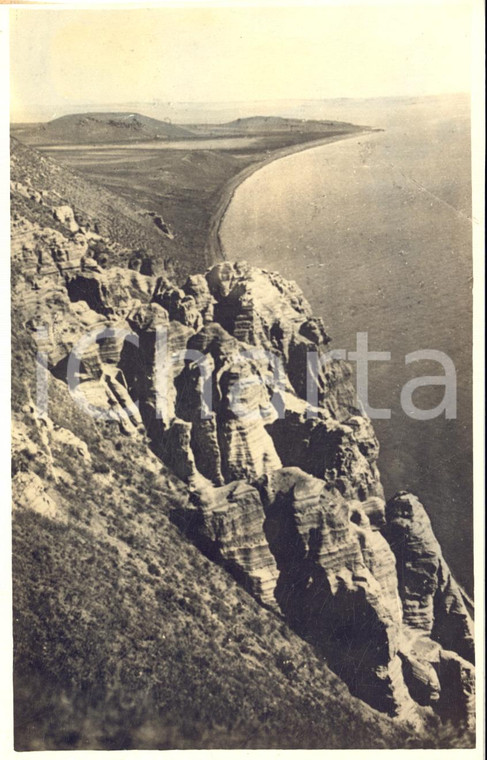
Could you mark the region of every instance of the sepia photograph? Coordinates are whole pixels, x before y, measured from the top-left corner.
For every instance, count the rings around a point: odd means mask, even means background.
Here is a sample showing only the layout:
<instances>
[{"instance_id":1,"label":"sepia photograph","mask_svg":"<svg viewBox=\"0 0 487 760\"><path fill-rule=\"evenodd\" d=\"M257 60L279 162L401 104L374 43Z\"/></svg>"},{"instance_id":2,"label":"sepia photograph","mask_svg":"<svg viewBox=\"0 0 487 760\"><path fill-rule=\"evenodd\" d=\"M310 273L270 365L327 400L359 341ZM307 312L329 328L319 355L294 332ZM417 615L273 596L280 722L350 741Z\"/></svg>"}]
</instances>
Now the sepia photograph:
<instances>
[{"instance_id":1,"label":"sepia photograph","mask_svg":"<svg viewBox=\"0 0 487 760\"><path fill-rule=\"evenodd\" d=\"M9 188L5 306L11 334L10 420L4 420L11 456L11 513L6 499L11 596L5 618L12 719L12 750L455 750L467 758L483 750L483 664L478 625L483 625L482 528L482 467L473 469L482 439L482 410L475 402L482 260L483 207L475 187L485 159L475 135L483 57L475 58L484 11L479 0L426 0L422 2L214 3L12 4L1 9L0 30L9 70L4 98Z\"/></svg>"}]
</instances>

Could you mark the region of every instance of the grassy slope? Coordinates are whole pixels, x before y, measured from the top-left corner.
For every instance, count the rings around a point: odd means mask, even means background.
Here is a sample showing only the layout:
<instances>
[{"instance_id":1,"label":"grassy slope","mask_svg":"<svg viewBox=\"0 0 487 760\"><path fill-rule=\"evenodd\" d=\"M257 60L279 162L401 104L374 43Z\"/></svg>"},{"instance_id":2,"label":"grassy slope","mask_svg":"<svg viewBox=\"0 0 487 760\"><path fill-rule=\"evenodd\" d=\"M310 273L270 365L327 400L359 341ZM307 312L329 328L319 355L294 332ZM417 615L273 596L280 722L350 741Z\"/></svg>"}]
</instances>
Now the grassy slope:
<instances>
[{"instance_id":1,"label":"grassy slope","mask_svg":"<svg viewBox=\"0 0 487 760\"><path fill-rule=\"evenodd\" d=\"M141 214L141 206L112 193L106 188L86 179L79 174L42 155L13 137L11 143L11 152L15 159L11 171L11 179L22 183L31 182L33 190L58 194L55 205L69 204L76 211L81 213L93 223L97 223L102 235L117 243L128 251L134 249L145 248L151 255L156 271L163 271L165 260L170 260L175 251L168 239L157 230L153 222ZM23 200L20 209L13 203L12 213L18 211L27 218L46 227L62 229L51 214L46 209L40 217L41 208L38 203ZM128 253L111 263L125 265L129 257Z\"/></svg>"},{"instance_id":2,"label":"grassy slope","mask_svg":"<svg viewBox=\"0 0 487 760\"><path fill-rule=\"evenodd\" d=\"M223 569L213 564L184 538L171 520L171 511L184 495L184 487L148 454L145 440L121 438L116 424L98 428L92 420L78 413L61 381L50 381L50 414L54 423L70 429L90 446L91 463L58 446L51 449L56 468L56 482L50 476L37 429L29 415L22 414L38 452L36 457L20 456L14 463L16 469L31 470L42 476L62 518L56 522L29 511L15 510L13 523L16 749L259 747L399 747L411 740L408 731L350 696L345 686L319 661L310 647L290 631L281 619L260 607ZM26 400L25 385L33 386L34 355L30 339L16 334L19 326L14 313L14 411L17 416Z\"/></svg>"},{"instance_id":3,"label":"grassy slope","mask_svg":"<svg viewBox=\"0 0 487 760\"><path fill-rule=\"evenodd\" d=\"M171 521L171 512L184 494L184 486L155 463L142 440L121 438L116 425L100 428L76 411L62 383L52 380L50 391L52 421L73 431L90 446L91 464L60 447L52 450L58 477L56 484L45 470L42 457L16 465L36 471L43 477L65 523L57 522L28 511L15 511L13 525L16 749L219 748L322 748L452 746L451 736L432 724L430 736L418 736L408 728L380 714L354 697L306 643L295 635L278 616L260 607L223 569L212 563L187 541ZM42 448L32 422L30 439ZM15 397L22 403L20 388L14 387Z\"/></svg>"}]
</instances>

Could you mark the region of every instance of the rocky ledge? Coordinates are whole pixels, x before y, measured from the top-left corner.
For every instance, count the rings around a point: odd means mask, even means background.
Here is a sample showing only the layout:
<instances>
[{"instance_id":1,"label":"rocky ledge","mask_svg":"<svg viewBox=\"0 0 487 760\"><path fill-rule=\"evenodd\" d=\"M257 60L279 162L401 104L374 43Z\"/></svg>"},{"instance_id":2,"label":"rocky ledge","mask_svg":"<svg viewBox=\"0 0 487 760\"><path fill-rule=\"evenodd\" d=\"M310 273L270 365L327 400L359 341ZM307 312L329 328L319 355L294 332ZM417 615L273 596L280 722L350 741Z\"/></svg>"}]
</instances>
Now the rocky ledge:
<instances>
[{"instance_id":1,"label":"rocky ledge","mask_svg":"<svg viewBox=\"0 0 487 760\"><path fill-rule=\"evenodd\" d=\"M462 595L444 560L424 507L414 495L400 492L386 504L377 464L379 448L372 426L358 405L347 364L328 355L329 338L322 320L315 318L300 289L277 274L238 263L221 263L178 286L166 278L147 275L133 269L107 268L92 259L93 233L79 228L65 209L55 209L60 226L55 229L25 221L13 226L13 254L20 266L15 291L20 301L24 328L32 332L50 373L66 383L73 357L78 357L71 375L72 391L83 409L104 424L119 424L123 434L137 436L187 485L189 496L173 517L200 549L230 570L251 594L286 620L346 682L353 693L383 712L416 721L423 711L434 710L444 718L472 727L474 719L473 628ZM56 520L39 482L25 484L20 477L18 488L35 495L21 503Z\"/></svg>"}]
</instances>

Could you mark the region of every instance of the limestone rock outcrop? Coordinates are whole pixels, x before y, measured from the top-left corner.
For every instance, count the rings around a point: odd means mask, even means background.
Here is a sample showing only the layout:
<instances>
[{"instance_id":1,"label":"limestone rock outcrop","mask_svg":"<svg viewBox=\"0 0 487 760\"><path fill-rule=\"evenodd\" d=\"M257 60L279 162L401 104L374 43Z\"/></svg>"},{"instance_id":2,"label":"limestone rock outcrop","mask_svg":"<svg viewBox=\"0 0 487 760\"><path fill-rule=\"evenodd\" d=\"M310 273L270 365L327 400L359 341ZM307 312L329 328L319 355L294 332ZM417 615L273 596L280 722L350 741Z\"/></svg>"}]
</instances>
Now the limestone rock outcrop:
<instances>
[{"instance_id":1,"label":"limestone rock outcrop","mask_svg":"<svg viewBox=\"0 0 487 760\"><path fill-rule=\"evenodd\" d=\"M460 655L473 663L474 658L473 625L463 600L461 592L444 559L439 545L433 533L430 520L418 498L408 492L399 492L386 504L386 526L383 532L396 556L398 585L403 605L404 624L412 628L422 630L439 642L443 648L456 651Z\"/></svg>"},{"instance_id":2,"label":"limestone rock outcrop","mask_svg":"<svg viewBox=\"0 0 487 760\"><path fill-rule=\"evenodd\" d=\"M430 520L418 497L403 491L397 493L386 505L386 522L384 534L396 556L398 588L403 607L404 633L401 651L411 692L417 694L417 700L423 704L433 704L443 717L462 721L471 728L474 724L475 703L474 698L474 639L473 622L467 610L462 594L443 557L440 546L433 533Z\"/></svg>"},{"instance_id":3,"label":"limestone rock outcrop","mask_svg":"<svg viewBox=\"0 0 487 760\"><path fill-rule=\"evenodd\" d=\"M190 520L189 532L199 546L212 556L223 562L249 591L264 604L277 609L274 593L279 574L275 559L271 551L262 528L265 518L265 513L258 489L245 480L240 480L212 490L195 491L185 516Z\"/></svg>"},{"instance_id":4,"label":"limestone rock outcrop","mask_svg":"<svg viewBox=\"0 0 487 760\"><path fill-rule=\"evenodd\" d=\"M14 504L16 508L30 509L52 519L57 519L58 508L56 503L48 493L41 478L34 473L19 472L13 477L12 486L14 497Z\"/></svg>"},{"instance_id":5,"label":"limestone rock outcrop","mask_svg":"<svg viewBox=\"0 0 487 760\"><path fill-rule=\"evenodd\" d=\"M76 232L80 229L75 219L75 216L73 210L70 206L64 205L53 208L53 213L55 218L68 228L72 232Z\"/></svg>"}]
</instances>

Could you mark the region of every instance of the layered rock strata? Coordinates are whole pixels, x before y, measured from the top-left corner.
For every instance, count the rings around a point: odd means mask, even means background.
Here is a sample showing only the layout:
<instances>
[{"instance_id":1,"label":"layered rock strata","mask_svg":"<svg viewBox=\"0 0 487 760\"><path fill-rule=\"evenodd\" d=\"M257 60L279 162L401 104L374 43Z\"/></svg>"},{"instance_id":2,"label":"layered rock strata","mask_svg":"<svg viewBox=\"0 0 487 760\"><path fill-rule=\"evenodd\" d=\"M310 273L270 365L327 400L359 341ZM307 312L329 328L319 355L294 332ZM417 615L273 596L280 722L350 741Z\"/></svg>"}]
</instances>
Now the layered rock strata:
<instances>
[{"instance_id":1,"label":"layered rock strata","mask_svg":"<svg viewBox=\"0 0 487 760\"><path fill-rule=\"evenodd\" d=\"M430 520L423 506L414 495L403 491L398 493L387 503L384 533L396 557L398 587L403 607L403 625L404 631L401 655L405 663L405 671L412 692L422 704L436 704L438 711L445 717L463 720L472 726L475 709L474 696L474 638L473 623L466 608L462 594L442 555L441 549L433 533Z\"/></svg>"}]
</instances>

